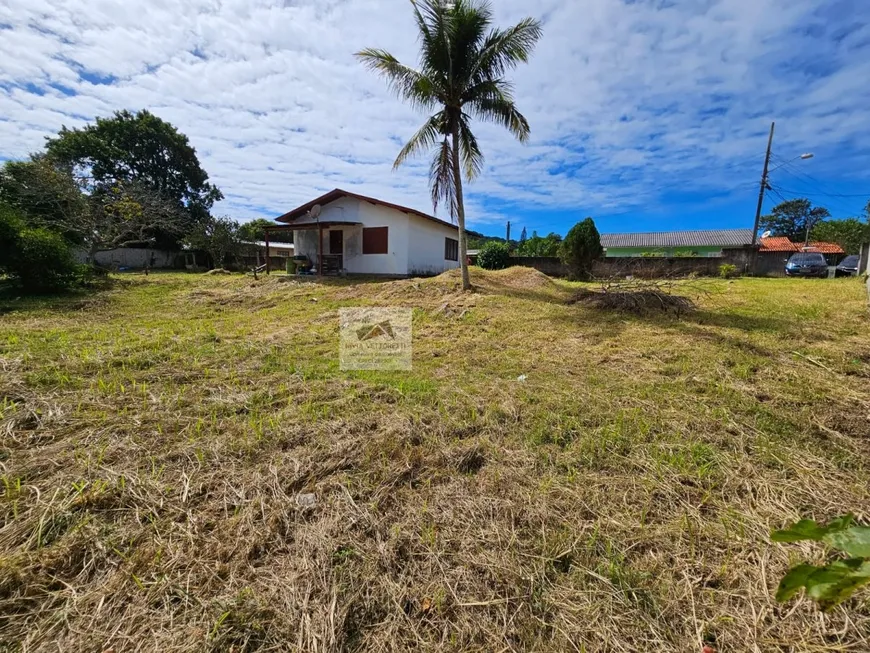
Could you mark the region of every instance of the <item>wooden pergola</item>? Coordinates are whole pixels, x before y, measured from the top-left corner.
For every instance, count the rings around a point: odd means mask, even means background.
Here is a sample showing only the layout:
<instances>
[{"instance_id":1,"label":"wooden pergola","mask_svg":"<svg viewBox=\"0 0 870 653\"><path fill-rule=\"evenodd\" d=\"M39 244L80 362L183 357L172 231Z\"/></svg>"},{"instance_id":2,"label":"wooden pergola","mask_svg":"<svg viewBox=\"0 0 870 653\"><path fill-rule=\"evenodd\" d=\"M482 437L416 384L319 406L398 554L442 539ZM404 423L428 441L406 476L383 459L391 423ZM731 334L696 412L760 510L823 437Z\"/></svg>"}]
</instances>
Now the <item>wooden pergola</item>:
<instances>
[{"instance_id":1,"label":"wooden pergola","mask_svg":"<svg viewBox=\"0 0 870 653\"><path fill-rule=\"evenodd\" d=\"M264 228L266 255L266 273L269 274L271 270L271 265L269 253L269 234L274 232L298 231L303 230L318 230L317 249L317 270L318 276L322 276L323 270L323 255L322 251L323 235L323 230L333 227L354 226L359 226L363 223L347 221L317 221L315 222L307 222L299 224L290 224L269 226Z\"/></svg>"}]
</instances>

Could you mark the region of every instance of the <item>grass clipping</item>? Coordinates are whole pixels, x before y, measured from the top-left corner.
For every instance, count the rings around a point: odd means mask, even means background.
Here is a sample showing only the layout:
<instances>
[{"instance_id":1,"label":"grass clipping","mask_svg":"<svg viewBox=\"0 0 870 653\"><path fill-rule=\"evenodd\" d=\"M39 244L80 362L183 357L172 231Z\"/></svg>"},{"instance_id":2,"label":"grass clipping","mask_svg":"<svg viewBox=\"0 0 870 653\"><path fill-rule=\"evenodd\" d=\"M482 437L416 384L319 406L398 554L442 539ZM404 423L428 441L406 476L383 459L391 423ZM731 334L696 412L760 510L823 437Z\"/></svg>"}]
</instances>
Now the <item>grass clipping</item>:
<instances>
[{"instance_id":1,"label":"grass clipping","mask_svg":"<svg viewBox=\"0 0 870 653\"><path fill-rule=\"evenodd\" d=\"M678 284L674 281L628 280L626 281L604 282L598 290L583 289L574 296L571 303L578 303L599 309L638 314L646 314L660 312L680 315L696 310L696 303L686 295L676 294L675 289L686 290L695 288L687 288L687 284Z\"/></svg>"}]
</instances>

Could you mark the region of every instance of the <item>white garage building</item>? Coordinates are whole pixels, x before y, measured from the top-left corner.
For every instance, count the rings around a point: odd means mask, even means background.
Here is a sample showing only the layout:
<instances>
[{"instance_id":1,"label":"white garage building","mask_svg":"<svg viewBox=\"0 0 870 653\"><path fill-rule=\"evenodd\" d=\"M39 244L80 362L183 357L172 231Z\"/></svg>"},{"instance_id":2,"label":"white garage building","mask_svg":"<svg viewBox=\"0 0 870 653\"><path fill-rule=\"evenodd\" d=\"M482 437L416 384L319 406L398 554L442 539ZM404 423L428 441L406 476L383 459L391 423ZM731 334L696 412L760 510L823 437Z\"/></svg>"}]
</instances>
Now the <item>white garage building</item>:
<instances>
[{"instance_id":1,"label":"white garage building","mask_svg":"<svg viewBox=\"0 0 870 653\"><path fill-rule=\"evenodd\" d=\"M457 226L416 210L339 189L335 189L278 217L276 221L281 224L268 230L293 231L295 257L305 257L316 270L326 273L368 274L398 276L415 276L434 275L459 266Z\"/></svg>"}]
</instances>

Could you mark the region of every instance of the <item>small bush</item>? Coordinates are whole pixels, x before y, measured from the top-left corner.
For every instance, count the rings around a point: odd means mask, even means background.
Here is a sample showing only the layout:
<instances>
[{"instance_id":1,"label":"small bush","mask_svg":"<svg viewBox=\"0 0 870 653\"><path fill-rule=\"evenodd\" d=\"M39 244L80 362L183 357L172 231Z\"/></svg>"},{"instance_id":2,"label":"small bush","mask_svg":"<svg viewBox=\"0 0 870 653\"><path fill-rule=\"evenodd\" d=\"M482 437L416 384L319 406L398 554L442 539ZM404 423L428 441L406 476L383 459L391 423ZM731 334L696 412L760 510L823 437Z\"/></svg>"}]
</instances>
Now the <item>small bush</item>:
<instances>
[{"instance_id":1,"label":"small bush","mask_svg":"<svg viewBox=\"0 0 870 653\"><path fill-rule=\"evenodd\" d=\"M490 270L495 270L504 269L510 266L510 249L507 243L496 241L488 241L480 248L477 258L477 264L482 268Z\"/></svg>"},{"instance_id":2,"label":"small bush","mask_svg":"<svg viewBox=\"0 0 870 653\"><path fill-rule=\"evenodd\" d=\"M719 271L719 276L724 279L734 278L738 276L738 270L736 265L732 264L721 264L718 269Z\"/></svg>"}]
</instances>

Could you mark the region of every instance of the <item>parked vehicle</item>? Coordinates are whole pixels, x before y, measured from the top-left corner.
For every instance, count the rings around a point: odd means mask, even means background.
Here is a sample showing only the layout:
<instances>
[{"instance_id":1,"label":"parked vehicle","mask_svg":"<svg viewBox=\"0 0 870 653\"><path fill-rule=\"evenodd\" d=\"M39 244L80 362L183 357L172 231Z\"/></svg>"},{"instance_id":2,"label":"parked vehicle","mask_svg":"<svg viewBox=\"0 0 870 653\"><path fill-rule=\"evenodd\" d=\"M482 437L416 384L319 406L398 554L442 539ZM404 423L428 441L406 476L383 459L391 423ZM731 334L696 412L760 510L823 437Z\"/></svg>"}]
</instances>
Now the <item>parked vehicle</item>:
<instances>
[{"instance_id":1,"label":"parked vehicle","mask_svg":"<svg viewBox=\"0 0 870 653\"><path fill-rule=\"evenodd\" d=\"M793 276L827 278L828 274L828 267L827 262L823 254L816 252L800 252L792 255L787 262L785 269L786 276Z\"/></svg>"},{"instance_id":2,"label":"parked vehicle","mask_svg":"<svg viewBox=\"0 0 870 653\"><path fill-rule=\"evenodd\" d=\"M842 260L835 270L835 277L849 276L853 276L857 275L859 259L858 255L849 255Z\"/></svg>"}]
</instances>

